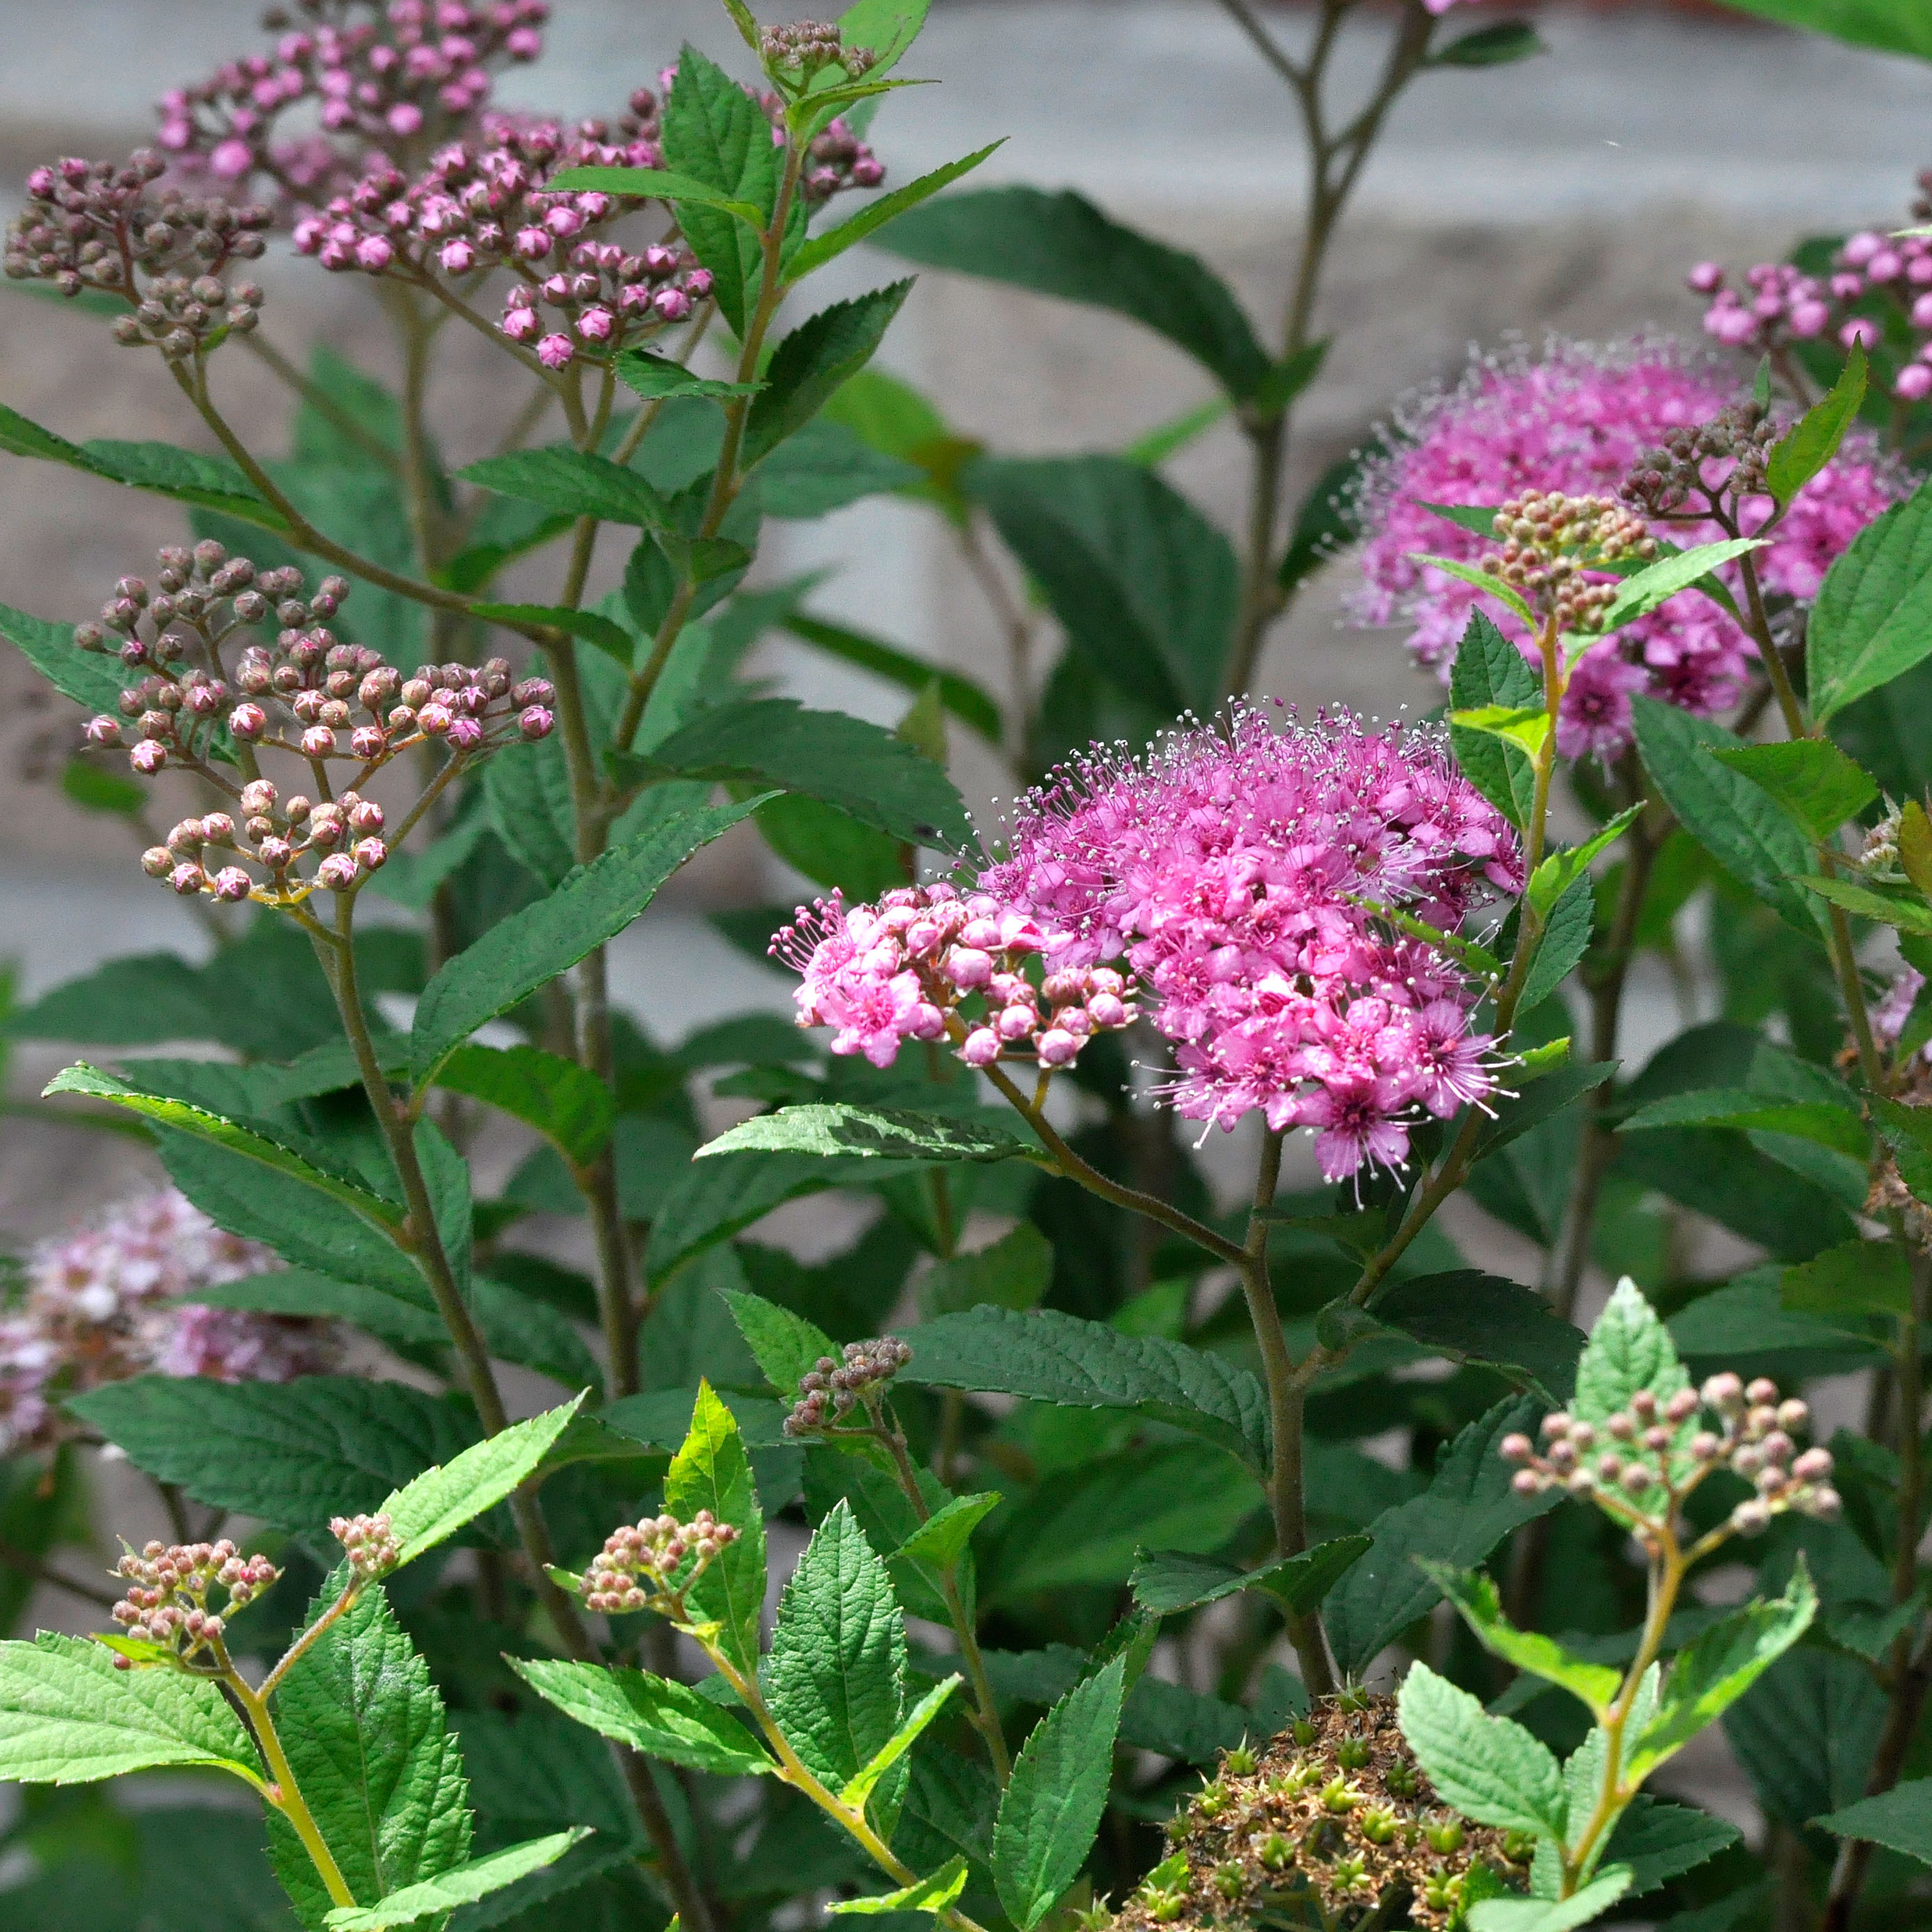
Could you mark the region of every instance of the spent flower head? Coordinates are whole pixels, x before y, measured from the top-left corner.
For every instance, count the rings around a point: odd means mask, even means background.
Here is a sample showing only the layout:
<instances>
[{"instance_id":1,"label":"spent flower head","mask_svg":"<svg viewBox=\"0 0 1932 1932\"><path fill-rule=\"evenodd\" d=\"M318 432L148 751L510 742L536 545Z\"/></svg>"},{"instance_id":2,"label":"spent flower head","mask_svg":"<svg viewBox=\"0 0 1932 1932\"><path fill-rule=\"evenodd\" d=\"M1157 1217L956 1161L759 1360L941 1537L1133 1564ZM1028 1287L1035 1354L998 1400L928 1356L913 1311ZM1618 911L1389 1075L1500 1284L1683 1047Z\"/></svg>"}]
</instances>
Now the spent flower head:
<instances>
[{"instance_id":1,"label":"spent flower head","mask_svg":"<svg viewBox=\"0 0 1932 1932\"><path fill-rule=\"evenodd\" d=\"M1351 1924L1408 1893L1409 1918L1434 1932L1457 1921L1470 1869L1484 1862L1499 1877L1513 1876L1527 1856L1501 1831L1472 1824L1444 1809L1399 1731L1394 1698L1354 1692L1317 1702L1308 1716L1258 1748L1223 1754L1217 1772L1166 1826L1170 1853L1106 1923L1119 1932L1254 1924L1288 1906L1295 1894L1313 1893L1329 1924Z\"/></svg>"}]
</instances>

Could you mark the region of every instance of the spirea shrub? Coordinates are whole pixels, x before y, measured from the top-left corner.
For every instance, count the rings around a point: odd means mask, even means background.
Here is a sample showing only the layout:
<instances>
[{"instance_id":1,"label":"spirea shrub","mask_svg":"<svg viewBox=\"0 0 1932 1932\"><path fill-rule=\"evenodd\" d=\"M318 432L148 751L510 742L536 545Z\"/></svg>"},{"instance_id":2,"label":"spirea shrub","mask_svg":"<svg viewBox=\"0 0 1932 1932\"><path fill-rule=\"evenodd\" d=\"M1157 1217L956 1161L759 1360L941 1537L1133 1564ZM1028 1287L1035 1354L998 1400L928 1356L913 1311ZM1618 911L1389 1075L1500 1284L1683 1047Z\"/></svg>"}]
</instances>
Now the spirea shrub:
<instances>
[{"instance_id":1,"label":"spirea shrub","mask_svg":"<svg viewBox=\"0 0 1932 1932\"><path fill-rule=\"evenodd\" d=\"M896 166L925 0L860 0L835 20L769 20L725 0L716 45L650 46L644 16L614 28L590 118L510 106L497 82L543 52L540 0L300 0L230 62L163 94L151 146L33 166L2 250L7 286L157 387L186 442L76 441L0 402L0 447L178 506L178 542L124 558L98 612L0 610L0 632L62 700L58 783L200 934L196 952L136 952L6 1005L6 1036L75 1054L41 1096L85 1178L90 1131L140 1136L159 1173L12 1258L0 1283L0 1924L788 1932L851 1912L988 1932L1282 1925L1321 1932L1568 1932L1604 1916L1695 1931L1910 1926L1927 1920L1925 1334L1932 1285L1932 254L1909 223L1801 242L1787 263L1691 266L1678 328L1607 347L1505 342L1404 400L1296 502L1298 398L1321 375L1324 272L1379 128L1412 82L1503 116L1535 30L1431 0L1226 17L1282 79L1308 142L1304 230L1281 333L1264 333L1208 264L1066 193L965 182L998 142L915 178ZM1214 403L1114 449L1012 456L874 359L909 291L879 255L1126 315L1192 362ZM856 546L880 497L929 511L1002 646L956 664L846 623L759 560L767 524L848 509ZM711 936L760 963L764 1003L673 1039L625 1004L609 952L694 854L728 838L804 903L715 910ZM1414 698L1389 721L1270 698L1274 626L1319 572ZM769 634L871 680L892 728L776 695L752 654ZM1224 420L1250 459L1237 538L1166 479L1168 458ZM303 275L362 305L354 356L289 348ZM1756 2L1900 55L1928 52L1901 13ZM947 772L962 733L1000 765L1006 807L964 799ZM241 358L289 392L289 430L230 401ZM460 341L465 422L439 412Z\"/></svg>"}]
</instances>

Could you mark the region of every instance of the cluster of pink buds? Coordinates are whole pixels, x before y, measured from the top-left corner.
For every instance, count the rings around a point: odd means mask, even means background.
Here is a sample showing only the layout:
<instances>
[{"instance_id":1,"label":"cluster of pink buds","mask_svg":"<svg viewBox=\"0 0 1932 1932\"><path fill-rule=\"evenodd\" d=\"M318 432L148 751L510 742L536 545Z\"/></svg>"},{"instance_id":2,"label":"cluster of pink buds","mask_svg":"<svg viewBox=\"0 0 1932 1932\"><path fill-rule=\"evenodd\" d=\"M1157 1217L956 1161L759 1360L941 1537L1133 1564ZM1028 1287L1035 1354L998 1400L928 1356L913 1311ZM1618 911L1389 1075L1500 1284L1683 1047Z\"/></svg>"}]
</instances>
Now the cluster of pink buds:
<instances>
[{"instance_id":1,"label":"cluster of pink buds","mask_svg":"<svg viewBox=\"0 0 1932 1932\"><path fill-rule=\"evenodd\" d=\"M1896 312L1921 340L1892 380L1892 394L1910 402L1932 396L1932 236L1886 234L1868 229L1850 236L1838 251L1828 276L1811 275L1786 264L1757 263L1744 273L1742 287L1732 287L1722 266L1709 261L1696 265L1686 279L1692 291L1711 298L1702 322L1706 332L1728 346L1762 352L1828 336L1848 350L1856 344L1870 351L1886 339L1887 315ZM1921 190L1932 189L1932 170L1920 176Z\"/></svg>"},{"instance_id":2,"label":"cluster of pink buds","mask_svg":"<svg viewBox=\"0 0 1932 1932\"><path fill-rule=\"evenodd\" d=\"M893 1337L850 1342L844 1346L842 1362L823 1356L800 1381L800 1397L784 1424L784 1432L792 1438L826 1432L862 1404L871 1412L875 1410L891 1378L913 1358L911 1347Z\"/></svg>"},{"instance_id":3,"label":"cluster of pink buds","mask_svg":"<svg viewBox=\"0 0 1932 1932\"><path fill-rule=\"evenodd\" d=\"M26 206L8 228L0 262L10 280L44 280L70 298L86 289L119 295L130 304L130 313L116 319L114 334L124 345L154 345L172 361L194 356L220 332L247 332L256 326L264 292L254 283L226 283L223 274L232 262L260 256L272 217L268 208L188 197L174 188L151 192L166 164L143 150L122 164L70 158L34 169L27 178Z\"/></svg>"},{"instance_id":4,"label":"cluster of pink buds","mask_svg":"<svg viewBox=\"0 0 1932 1932\"><path fill-rule=\"evenodd\" d=\"M1528 602L1554 619L1560 632L1584 634L1598 629L1619 586L1604 574L1615 564L1653 559L1658 549L1640 519L1609 498L1532 490L1506 500L1498 508L1493 529L1503 548L1482 559L1484 569L1523 593Z\"/></svg>"},{"instance_id":5,"label":"cluster of pink buds","mask_svg":"<svg viewBox=\"0 0 1932 1932\"><path fill-rule=\"evenodd\" d=\"M229 1615L243 1607L274 1582L280 1573L266 1556L244 1556L232 1541L168 1546L151 1540L138 1554L128 1549L119 1560L116 1574L127 1582L126 1592L110 1612L115 1621L131 1634L173 1648L184 1660L220 1640L225 1628L224 1615L209 1608L209 1593L218 1586L223 1594L223 1607ZM129 1668L129 1659L117 1658L118 1667Z\"/></svg>"},{"instance_id":6,"label":"cluster of pink buds","mask_svg":"<svg viewBox=\"0 0 1932 1932\"><path fill-rule=\"evenodd\" d=\"M387 1513L331 1519L329 1532L344 1547L346 1560L356 1578L365 1581L381 1576L394 1567L400 1556L400 1546Z\"/></svg>"},{"instance_id":7,"label":"cluster of pink buds","mask_svg":"<svg viewBox=\"0 0 1932 1932\"><path fill-rule=\"evenodd\" d=\"M674 1617L683 1615L682 1596L722 1550L737 1539L736 1526L716 1520L710 1510L700 1509L690 1522L681 1524L669 1514L642 1519L634 1526L622 1526L610 1534L583 1578L583 1600L588 1609L610 1615L654 1610ZM688 1557L695 1561L674 1588L671 1582Z\"/></svg>"},{"instance_id":8,"label":"cluster of pink buds","mask_svg":"<svg viewBox=\"0 0 1932 1932\"><path fill-rule=\"evenodd\" d=\"M234 182L264 172L290 196L307 199L352 178L370 149L399 157L461 131L490 100L494 68L534 60L542 51L546 0L299 0L300 23L284 11L270 14L266 24L282 33L272 52L226 62L204 82L168 92L159 104L159 142L184 166ZM278 122L292 107L315 103L322 133L278 142Z\"/></svg>"},{"instance_id":9,"label":"cluster of pink buds","mask_svg":"<svg viewBox=\"0 0 1932 1932\"><path fill-rule=\"evenodd\" d=\"M642 336L685 320L711 292L712 277L674 237L625 248L608 237L612 226L645 207L647 197L595 191L551 192L545 184L562 170L585 165L661 169L656 97L639 89L614 142L607 123L586 120L568 134L556 122L492 124L488 145L450 144L412 181L388 160L380 160L351 189L295 224L294 245L328 268L426 280L439 275L461 278L505 268L515 275L500 325L511 340L531 346L546 367L562 368L580 353L604 358Z\"/></svg>"},{"instance_id":10,"label":"cluster of pink buds","mask_svg":"<svg viewBox=\"0 0 1932 1932\"><path fill-rule=\"evenodd\" d=\"M1628 1407L1593 1425L1558 1410L1543 1418L1541 1454L1524 1434L1505 1436L1499 1450L1505 1461L1520 1466L1513 1486L1526 1498L1559 1488L1574 1496L1594 1498L1612 1513L1642 1530L1658 1526L1641 1509L1642 1499L1662 1488L1671 1514L1709 1474L1726 1469L1751 1484L1756 1493L1732 1510L1730 1531L1747 1536L1762 1533L1775 1515L1790 1510L1827 1522L1840 1514L1842 1499L1831 1484L1834 1458L1822 1446L1798 1450L1793 1438L1810 1421L1808 1405L1799 1398L1781 1399L1775 1383L1760 1377L1747 1384L1734 1372L1712 1376L1700 1389L1683 1388L1661 1402L1650 1390L1637 1390ZM1718 1426L1685 1432L1706 1409L1714 1413Z\"/></svg>"},{"instance_id":11,"label":"cluster of pink buds","mask_svg":"<svg viewBox=\"0 0 1932 1932\"><path fill-rule=\"evenodd\" d=\"M800 194L808 206L818 206L844 190L877 188L885 179L885 166L842 116L835 118L809 141L806 152L807 164L800 180ZM758 97L761 107L773 124L775 143L784 139L784 96L770 92Z\"/></svg>"},{"instance_id":12,"label":"cluster of pink buds","mask_svg":"<svg viewBox=\"0 0 1932 1932\"><path fill-rule=\"evenodd\" d=\"M967 1064L981 1068L1008 1056L1030 1056L1046 1069L1069 1066L1096 1034L1125 1029L1136 1016L1124 975L1109 967L1072 964L1046 974L1036 985L1025 970L1046 944L1040 925L987 894L964 895L944 882L890 890L876 905L845 909L838 896L796 910L794 923L780 929L768 950L802 976L794 996L799 1024L836 1028L830 1049L837 1054L862 1054L877 1066L891 1064L903 1040L952 1040Z\"/></svg>"}]
</instances>

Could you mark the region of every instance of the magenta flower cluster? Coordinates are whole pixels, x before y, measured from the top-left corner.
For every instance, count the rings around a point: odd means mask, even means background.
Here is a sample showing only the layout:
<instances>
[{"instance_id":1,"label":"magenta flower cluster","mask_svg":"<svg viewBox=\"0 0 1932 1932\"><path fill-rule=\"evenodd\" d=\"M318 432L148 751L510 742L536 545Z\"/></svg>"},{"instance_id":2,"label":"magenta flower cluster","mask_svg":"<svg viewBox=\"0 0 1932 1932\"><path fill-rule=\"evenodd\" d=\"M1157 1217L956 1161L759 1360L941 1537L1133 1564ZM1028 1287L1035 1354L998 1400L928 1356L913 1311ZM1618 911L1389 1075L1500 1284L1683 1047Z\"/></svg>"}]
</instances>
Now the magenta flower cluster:
<instances>
[{"instance_id":1,"label":"magenta flower cluster","mask_svg":"<svg viewBox=\"0 0 1932 1932\"><path fill-rule=\"evenodd\" d=\"M1850 236L1836 252L1828 275L1810 275L1787 263L1756 263L1734 285L1723 265L1708 261L1695 265L1685 279L1692 291L1710 298L1702 322L1706 332L1724 346L1756 353L1780 352L1796 344L1828 338L1847 350L1856 344L1870 351L1886 338L1888 317L1896 316L1918 340L1912 355L1892 379L1892 392L1904 401L1918 401L1932 395L1932 237L1922 234L1888 235L1868 229ZM1921 194L1932 192L1932 170L1920 176Z\"/></svg>"},{"instance_id":2,"label":"magenta flower cluster","mask_svg":"<svg viewBox=\"0 0 1932 1932\"><path fill-rule=\"evenodd\" d=\"M1057 1009L1051 1025L1019 1043L1047 1066L1072 1058L1053 1042L1058 1030L1076 1042L1144 1010L1172 1047L1174 1071L1163 1097L1185 1117L1228 1127L1252 1112L1276 1130L1309 1126L1317 1132L1316 1154L1326 1176L1340 1180L1367 1165L1400 1166L1416 1119L1447 1117L1496 1088L1495 1042L1474 1025L1481 988L1436 944L1404 934L1390 925L1390 913L1452 931L1491 890L1515 892L1523 884L1520 853L1512 828L1456 770L1438 738L1426 733L1370 730L1350 717L1276 730L1257 710L1238 706L1217 725L1173 733L1138 758L1100 750L1058 772L1020 802L1006 854L980 874L962 907L964 966L948 951L934 980L976 980L986 967L988 998L978 1010L921 1011L920 988L932 983L893 983L900 970L890 955L870 974L854 937L876 934L882 910L844 914L812 935L784 934L776 949L804 973L800 1020L843 1028L834 1051L878 1050L882 1064L902 1038L951 1036L970 1064L988 1064L1007 1050L1005 1015L1030 981L997 961L995 941L1010 955L1038 956L1042 999L1083 986L1086 1026L1076 1033ZM858 1024L860 988L879 1000ZM925 941L923 925L905 933L908 949Z\"/></svg>"},{"instance_id":3,"label":"magenta flower cluster","mask_svg":"<svg viewBox=\"0 0 1932 1932\"><path fill-rule=\"evenodd\" d=\"M268 1248L222 1232L172 1188L131 1201L100 1223L35 1249L27 1263L21 1300L0 1318L0 1452L49 1444L60 1435L59 1400L64 1395L145 1372L275 1382L327 1369L338 1352L332 1330L326 1323L210 1306L192 1301L195 1290L280 1268L281 1262Z\"/></svg>"},{"instance_id":4,"label":"magenta flower cluster","mask_svg":"<svg viewBox=\"0 0 1932 1932\"><path fill-rule=\"evenodd\" d=\"M768 950L802 976L794 998L800 1025L836 1028L830 1050L840 1055L862 1054L878 1067L892 1064L903 1040L952 1040L968 1065L984 1068L1004 1058L1031 1057L1045 1068L1070 1066L1094 1034L1124 1028L1135 1016L1122 975L1108 968L1065 967L1034 982L1026 970L1045 945L1039 926L986 892L962 892L944 881L890 891L877 905L845 909L838 896L796 909L795 922L781 929Z\"/></svg>"},{"instance_id":5,"label":"magenta flower cluster","mask_svg":"<svg viewBox=\"0 0 1932 1932\"><path fill-rule=\"evenodd\" d=\"M1435 514L1426 505L1496 506L1531 488L1613 497L1640 456L1674 430L1706 422L1737 396L1734 378L1669 342L1640 340L1604 351L1554 341L1539 360L1520 352L1476 362L1455 389L1427 394L1396 414L1384 454L1366 465L1358 500L1365 536L1355 616L1365 624L1409 623L1408 648L1444 679L1472 610L1481 609L1528 652L1521 626L1493 598L1418 558L1428 554L1474 565L1488 540ZM1687 590L1591 652L1580 664L1559 715L1558 748L1566 756L1616 757L1630 742L1630 694L1636 690L1702 716L1726 710L1740 698L1755 650L1742 627L1700 593ZM1826 571L1859 530L1903 494L1900 479L1864 432L1854 432L1832 461L1800 492L1756 561L1766 590L1802 603L1815 596ZM1721 532L1674 524L1656 531L1682 547L1715 539ZM1767 500L1751 506L1751 527L1771 513Z\"/></svg>"},{"instance_id":6,"label":"magenta flower cluster","mask_svg":"<svg viewBox=\"0 0 1932 1932\"><path fill-rule=\"evenodd\" d=\"M372 150L400 160L422 142L446 139L483 110L493 92L493 70L535 59L542 51L548 0L492 0L477 5L448 0L302 0L314 23L284 32L271 53L226 62L203 82L170 91L159 103L159 143L184 171L203 171L231 184L266 173L294 201L318 200L354 179ZM278 124L292 108L312 104L320 131L278 140Z\"/></svg>"},{"instance_id":7,"label":"magenta flower cluster","mask_svg":"<svg viewBox=\"0 0 1932 1932\"><path fill-rule=\"evenodd\" d=\"M453 143L439 151L415 181L382 159L350 190L295 222L293 244L326 268L423 280L438 276L461 279L506 268L514 275L500 324L509 340L530 346L547 368L562 368L580 352L605 358L637 338L686 319L711 291L712 277L675 238L626 248L608 237L612 225L645 207L646 198L592 191L550 192L544 185L556 174L582 165L661 169L655 97L640 89L615 142L605 122L587 120L569 134L554 121L517 124L491 116L483 144Z\"/></svg>"}]
</instances>

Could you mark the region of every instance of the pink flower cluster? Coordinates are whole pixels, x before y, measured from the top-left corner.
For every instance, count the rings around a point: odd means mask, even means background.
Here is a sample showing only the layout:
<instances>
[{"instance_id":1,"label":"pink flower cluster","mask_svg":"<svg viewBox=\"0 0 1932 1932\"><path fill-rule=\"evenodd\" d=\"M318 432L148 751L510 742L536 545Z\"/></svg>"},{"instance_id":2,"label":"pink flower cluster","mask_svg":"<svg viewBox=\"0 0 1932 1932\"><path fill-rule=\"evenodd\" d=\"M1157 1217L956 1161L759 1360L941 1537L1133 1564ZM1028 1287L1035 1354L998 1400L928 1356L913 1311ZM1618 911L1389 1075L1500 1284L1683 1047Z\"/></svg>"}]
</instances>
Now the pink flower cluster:
<instances>
[{"instance_id":1,"label":"pink flower cluster","mask_svg":"<svg viewBox=\"0 0 1932 1932\"><path fill-rule=\"evenodd\" d=\"M1736 397L1737 383L1716 365L1667 342L1640 340L1604 351L1553 341L1540 360L1520 352L1475 363L1455 389L1430 394L1396 412L1386 453L1366 465L1358 491L1364 581L1354 614L1364 624L1408 622L1410 650L1445 680L1472 610L1480 608L1528 651L1530 642L1510 614L1478 589L1418 559L1424 553L1475 564L1489 542L1424 507L1498 504L1531 488L1614 496L1638 458L1673 430L1707 422ZM1636 690L1701 716L1726 710L1740 698L1755 650L1743 628L1700 594L1687 590L1588 654L1565 696L1558 743L1564 755L1615 758L1630 742L1630 695ZM1902 494L1901 481L1864 432L1856 432L1792 504L1756 565L1766 590L1802 602L1814 597L1826 571L1860 530ZM1656 530L1682 547L1714 539L1720 532L1673 525Z\"/></svg>"},{"instance_id":2,"label":"pink flower cluster","mask_svg":"<svg viewBox=\"0 0 1932 1932\"><path fill-rule=\"evenodd\" d=\"M1022 800L1006 856L980 873L956 950L936 976L874 974L878 1006L856 1028L838 1006L890 907L782 935L776 950L806 976L798 998L802 1022L840 1024L844 1052L947 1033L968 1051L990 1032L986 1061L1006 1046L1006 1013L1019 1004L1018 960L1039 956L1039 1010L1078 989L1088 1025L1076 1030L1059 1008L1030 1042L1037 1059L1055 1065L1057 1030L1080 1038L1132 1021L1142 1006L1173 1047L1176 1073L1163 1094L1183 1116L1223 1126L1258 1110L1275 1130L1311 1126L1324 1174L1340 1180L1366 1165L1401 1166L1418 1110L1444 1118L1495 1090L1493 1040L1473 1025L1480 988L1432 944L1392 932L1384 915L1393 910L1452 930L1490 889L1520 892L1524 880L1515 834L1428 734L1370 730L1346 715L1276 730L1258 710L1238 706L1219 725L1179 730L1137 758L1096 749ZM963 967L968 982L986 974L984 1011L948 1012L929 988ZM925 941L931 898L916 906L903 942L908 953Z\"/></svg>"},{"instance_id":3,"label":"pink flower cluster","mask_svg":"<svg viewBox=\"0 0 1932 1932\"><path fill-rule=\"evenodd\" d=\"M371 148L400 159L420 142L447 140L484 108L493 90L492 68L533 60L541 53L548 0L490 0L490 4L445 0L301 0L315 24L285 32L273 52L226 62L206 81L165 94L159 105L159 142L188 170L203 170L232 183L265 172L297 200L327 194L354 177ZM278 123L299 104L314 104L321 131L278 140Z\"/></svg>"},{"instance_id":4,"label":"pink flower cluster","mask_svg":"<svg viewBox=\"0 0 1932 1932\"><path fill-rule=\"evenodd\" d=\"M1836 253L1829 275L1814 277L1787 264L1759 263L1746 271L1741 286L1733 286L1723 265L1708 261L1695 265L1685 279L1692 291L1710 298L1702 324L1706 333L1726 346L1760 352L1829 335L1847 350L1856 344L1870 351L1885 340L1886 311L1898 314L1919 340L1913 353L1892 379L1892 393L1907 402L1932 397L1932 236L1886 234L1868 229L1852 235ZM1921 192L1932 190L1932 170L1920 177ZM1880 314L1852 312L1861 307Z\"/></svg>"},{"instance_id":5,"label":"pink flower cluster","mask_svg":"<svg viewBox=\"0 0 1932 1932\"><path fill-rule=\"evenodd\" d=\"M58 1404L62 1396L144 1372L277 1382L328 1368L336 1353L332 1328L322 1322L212 1307L186 1300L197 1289L280 1268L271 1250L220 1230L174 1189L135 1199L98 1225L38 1248L28 1260L21 1301L0 1318L0 1452L50 1444L59 1434Z\"/></svg>"},{"instance_id":6,"label":"pink flower cluster","mask_svg":"<svg viewBox=\"0 0 1932 1932\"><path fill-rule=\"evenodd\" d=\"M1030 1055L1046 1068L1070 1066L1095 1033L1123 1029L1135 1018L1121 974L1109 968L1076 965L1050 972L1036 986L1025 969L1042 952L1044 938L1035 922L983 892L964 894L941 882L889 892L878 905L846 910L838 896L797 909L795 923L781 929L769 950L802 975L794 998L800 1025L836 1028L830 1050L842 1056L861 1053L880 1068L893 1063L902 1040L953 1040L967 1064L982 1068L1004 1058Z\"/></svg>"}]
</instances>

